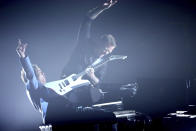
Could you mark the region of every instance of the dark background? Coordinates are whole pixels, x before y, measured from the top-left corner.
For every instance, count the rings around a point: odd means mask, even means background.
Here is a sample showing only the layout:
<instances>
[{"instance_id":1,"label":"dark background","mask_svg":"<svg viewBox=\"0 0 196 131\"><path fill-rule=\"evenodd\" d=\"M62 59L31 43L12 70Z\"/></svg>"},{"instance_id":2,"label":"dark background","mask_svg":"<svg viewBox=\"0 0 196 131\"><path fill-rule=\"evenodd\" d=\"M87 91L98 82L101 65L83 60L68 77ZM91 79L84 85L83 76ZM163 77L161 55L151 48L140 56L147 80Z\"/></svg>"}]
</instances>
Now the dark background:
<instances>
[{"instance_id":1,"label":"dark background","mask_svg":"<svg viewBox=\"0 0 196 131\"><path fill-rule=\"evenodd\" d=\"M129 83L133 80L138 80L140 87L144 90L140 94L140 98L137 102L141 110L147 108L152 111L156 110L159 105L161 109L171 108L161 106L164 98L164 102L174 103L181 104L185 97L183 91L186 87L185 80L190 79L194 79L196 75L196 46L195 42L196 26L196 2L189 0L119 0L118 4L103 13L94 21L92 29L93 37L97 40L101 34L112 33L116 38L118 47L115 49L114 54L128 55L128 59L124 61L118 61L110 63L110 68L104 83L121 84L125 84ZM61 71L66 63L76 44L76 40L79 26L83 17L88 10L104 2L104 0L12 0L0 0L0 63L1 80L0 101L0 129L5 130L22 130L37 129L41 122L41 116L33 107L26 96L24 86L20 78L20 72L21 68L18 57L15 50L19 38L28 43L28 47L27 51L30 56L32 63L38 64L46 74L48 81L56 80L60 78ZM157 100L148 105L152 99Z\"/></svg>"}]
</instances>

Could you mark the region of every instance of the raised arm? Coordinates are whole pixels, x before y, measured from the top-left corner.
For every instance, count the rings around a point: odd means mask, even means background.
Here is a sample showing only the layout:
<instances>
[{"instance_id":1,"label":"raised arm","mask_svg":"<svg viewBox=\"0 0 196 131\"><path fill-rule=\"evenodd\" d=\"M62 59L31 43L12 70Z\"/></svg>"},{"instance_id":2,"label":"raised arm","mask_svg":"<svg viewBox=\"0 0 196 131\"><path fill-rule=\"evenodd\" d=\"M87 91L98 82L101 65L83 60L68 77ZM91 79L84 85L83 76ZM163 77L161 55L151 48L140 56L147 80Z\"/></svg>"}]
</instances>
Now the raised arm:
<instances>
[{"instance_id":1,"label":"raised arm","mask_svg":"<svg viewBox=\"0 0 196 131\"><path fill-rule=\"evenodd\" d=\"M113 6L113 5L117 3L117 0L109 0L104 3L103 4L103 5L97 7L90 10L87 14L87 16L90 18L88 19L94 20L104 11L108 9Z\"/></svg>"},{"instance_id":2,"label":"raised arm","mask_svg":"<svg viewBox=\"0 0 196 131\"><path fill-rule=\"evenodd\" d=\"M85 18L84 19L80 27L78 37L78 41L86 39L90 39L90 35L92 20L94 20L104 11L108 9L113 6L113 5L117 3L117 0L111 0L107 1L101 5L88 11Z\"/></svg>"},{"instance_id":3,"label":"raised arm","mask_svg":"<svg viewBox=\"0 0 196 131\"><path fill-rule=\"evenodd\" d=\"M22 44L21 40L18 40L18 45L16 49L16 51L20 59L20 62L26 74L26 77L28 81L27 80L27 84L29 81L29 84L32 86L28 87L28 89L32 88L37 89L38 87L38 82L35 75L32 65L29 58L26 54L26 52L27 44Z\"/></svg>"}]
</instances>

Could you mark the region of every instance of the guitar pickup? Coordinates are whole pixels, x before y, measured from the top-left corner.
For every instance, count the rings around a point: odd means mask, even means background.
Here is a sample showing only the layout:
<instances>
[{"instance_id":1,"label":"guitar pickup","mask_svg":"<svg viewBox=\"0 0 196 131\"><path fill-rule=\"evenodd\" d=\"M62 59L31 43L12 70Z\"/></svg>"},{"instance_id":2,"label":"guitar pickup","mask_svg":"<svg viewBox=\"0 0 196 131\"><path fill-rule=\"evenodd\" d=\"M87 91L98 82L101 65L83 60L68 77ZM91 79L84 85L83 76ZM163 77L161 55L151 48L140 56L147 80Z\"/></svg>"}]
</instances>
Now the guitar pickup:
<instances>
[{"instance_id":1,"label":"guitar pickup","mask_svg":"<svg viewBox=\"0 0 196 131\"><path fill-rule=\"evenodd\" d=\"M61 84L60 83L58 84L61 89L63 89Z\"/></svg>"},{"instance_id":2,"label":"guitar pickup","mask_svg":"<svg viewBox=\"0 0 196 131\"><path fill-rule=\"evenodd\" d=\"M65 88L66 86L66 85L63 81L62 84Z\"/></svg>"},{"instance_id":3,"label":"guitar pickup","mask_svg":"<svg viewBox=\"0 0 196 131\"><path fill-rule=\"evenodd\" d=\"M64 81L65 85L69 85L70 84L68 80L66 80Z\"/></svg>"}]
</instances>

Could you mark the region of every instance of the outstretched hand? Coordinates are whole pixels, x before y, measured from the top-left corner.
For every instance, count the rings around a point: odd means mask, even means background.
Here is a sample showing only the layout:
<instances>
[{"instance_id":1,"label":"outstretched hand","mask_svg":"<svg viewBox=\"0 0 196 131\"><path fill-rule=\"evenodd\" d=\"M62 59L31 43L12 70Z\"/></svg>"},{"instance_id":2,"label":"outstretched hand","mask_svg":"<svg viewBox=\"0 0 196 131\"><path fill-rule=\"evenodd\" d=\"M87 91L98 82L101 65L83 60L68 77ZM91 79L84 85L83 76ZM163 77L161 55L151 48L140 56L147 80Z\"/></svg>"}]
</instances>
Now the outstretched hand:
<instances>
[{"instance_id":1,"label":"outstretched hand","mask_svg":"<svg viewBox=\"0 0 196 131\"><path fill-rule=\"evenodd\" d=\"M108 1L103 4L103 6L106 8L104 9L108 9L118 2L118 0L106 0Z\"/></svg>"},{"instance_id":2,"label":"outstretched hand","mask_svg":"<svg viewBox=\"0 0 196 131\"><path fill-rule=\"evenodd\" d=\"M26 57L26 54L25 54L27 46L27 43L23 44L22 43L20 39L18 41L18 45L16 49L16 51L19 56L19 57L24 58Z\"/></svg>"}]
</instances>

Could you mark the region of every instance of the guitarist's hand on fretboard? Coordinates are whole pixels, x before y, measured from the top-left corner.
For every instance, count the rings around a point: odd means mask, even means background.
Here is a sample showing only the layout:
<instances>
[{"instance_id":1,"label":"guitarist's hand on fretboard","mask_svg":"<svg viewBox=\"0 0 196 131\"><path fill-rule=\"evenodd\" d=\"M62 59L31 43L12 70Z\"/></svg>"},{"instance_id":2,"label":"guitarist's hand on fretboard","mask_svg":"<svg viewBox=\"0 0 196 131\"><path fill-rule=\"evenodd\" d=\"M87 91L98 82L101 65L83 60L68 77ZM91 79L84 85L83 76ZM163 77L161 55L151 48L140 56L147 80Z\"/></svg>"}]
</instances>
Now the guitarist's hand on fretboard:
<instances>
[{"instance_id":1,"label":"guitarist's hand on fretboard","mask_svg":"<svg viewBox=\"0 0 196 131\"><path fill-rule=\"evenodd\" d=\"M95 72L93 68L87 68L85 71L88 77L91 79L93 85L94 84L98 84L99 82L99 80L96 76L94 72Z\"/></svg>"}]
</instances>

